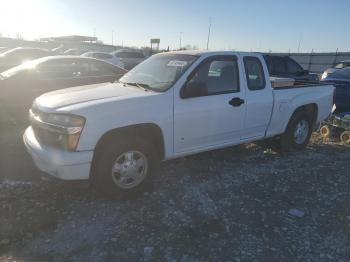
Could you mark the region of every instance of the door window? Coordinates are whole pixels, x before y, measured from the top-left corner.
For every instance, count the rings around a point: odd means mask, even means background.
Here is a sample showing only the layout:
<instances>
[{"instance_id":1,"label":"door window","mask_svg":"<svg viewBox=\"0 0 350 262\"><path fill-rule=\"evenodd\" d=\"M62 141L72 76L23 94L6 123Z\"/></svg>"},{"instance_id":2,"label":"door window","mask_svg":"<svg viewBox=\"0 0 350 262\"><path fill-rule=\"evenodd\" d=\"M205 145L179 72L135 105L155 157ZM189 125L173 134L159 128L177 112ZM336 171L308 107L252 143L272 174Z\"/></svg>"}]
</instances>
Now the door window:
<instances>
[{"instance_id":1,"label":"door window","mask_svg":"<svg viewBox=\"0 0 350 262\"><path fill-rule=\"evenodd\" d=\"M116 54L115 52L115 57L120 58L128 58L127 52L117 52Z\"/></svg>"},{"instance_id":2,"label":"door window","mask_svg":"<svg viewBox=\"0 0 350 262\"><path fill-rule=\"evenodd\" d=\"M143 54L144 53L138 52L131 52L128 51L124 52L119 52L115 53L115 56L119 58L132 58L143 59L145 58Z\"/></svg>"},{"instance_id":3,"label":"door window","mask_svg":"<svg viewBox=\"0 0 350 262\"><path fill-rule=\"evenodd\" d=\"M91 63L86 63L86 76L111 76L114 74L110 67L107 65L103 63L95 62Z\"/></svg>"},{"instance_id":4,"label":"door window","mask_svg":"<svg viewBox=\"0 0 350 262\"><path fill-rule=\"evenodd\" d=\"M244 63L246 75L247 85L249 90L259 90L264 89L266 84L265 79L263 68L261 63L259 59L255 57L244 57Z\"/></svg>"},{"instance_id":5,"label":"door window","mask_svg":"<svg viewBox=\"0 0 350 262\"><path fill-rule=\"evenodd\" d=\"M129 52L128 57L129 55L129 58L144 59L144 55L140 52Z\"/></svg>"},{"instance_id":6,"label":"door window","mask_svg":"<svg viewBox=\"0 0 350 262\"><path fill-rule=\"evenodd\" d=\"M207 91L201 94L197 96L208 95L214 95L224 93L239 92L239 78L238 67L237 62L235 57L230 57L228 58L221 58L211 59L201 64L196 71L184 88L196 88L200 87Z\"/></svg>"},{"instance_id":7,"label":"door window","mask_svg":"<svg viewBox=\"0 0 350 262\"><path fill-rule=\"evenodd\" d=\"M113 56L109 54L101 53L96 53L92 56L97 59L103 59L101 60L105 59L109 59L113 58Z\"/></svg>"},{"instance_id":8,"label":"door window","mask_svg":"<svg viewBox=\"0 0 350 262\"><path fill-rule=\"evenodd\" d=\"M55 61L50 61L46 62L39 66L38 65L38 69L37 69L40 74L42 79L55 79L68 78L72 78L74 75L74 70L75 64L73 61L59 60L53 60Z\"/></svg>"}]
</instances>

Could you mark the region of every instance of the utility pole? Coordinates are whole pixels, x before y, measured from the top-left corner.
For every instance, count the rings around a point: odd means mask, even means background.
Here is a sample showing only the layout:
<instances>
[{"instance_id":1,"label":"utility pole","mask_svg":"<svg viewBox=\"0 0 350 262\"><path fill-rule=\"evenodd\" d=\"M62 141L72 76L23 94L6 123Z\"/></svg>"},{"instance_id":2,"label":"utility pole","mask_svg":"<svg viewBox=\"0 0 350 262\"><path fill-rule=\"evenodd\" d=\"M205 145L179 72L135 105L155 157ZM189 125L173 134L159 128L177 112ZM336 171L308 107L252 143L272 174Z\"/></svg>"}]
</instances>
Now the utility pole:
<instances>
[{"instance_id":1,"label":"utility pole","mask_svg":"<svg viewBox=\"0 0 350 262\"><path fill-rule=\"evenodd\" d=\"M181 50L182 46L182 33L184 32L180 32L179 41L179 50Z\"/></svg>"},{"instance_id":2,"label":"utility pole","mask_svg":"<svg viewBox=\"0 0 350 262\"><path fill-rule=\"evenodd\" d=\"M112 45L114 45L114 30L112 30Z\"/></svg>"},{"instance_id":3,"label":"utility pole","mask_svg":"<svg viewBox=\"0 0 350 262\"><path fill-rule=\"evenodd\" d=\"M300 33L298 44L298 51L296 52L300 53L301 43L302 38L302 34Z\"/></svg>"},{"instance_id":4,"label":"utility pole","mask_svg":"<svg viewBox=\"0 0 350 262\"><path fill-rule=\"evenodd\" d=\"M209 47L210 38L211 30L211 26L212 22L211 21L211 16L209 19L209 27L208 31L207 46L206 48L208 51Z\"/></svg>"}]
</instances>

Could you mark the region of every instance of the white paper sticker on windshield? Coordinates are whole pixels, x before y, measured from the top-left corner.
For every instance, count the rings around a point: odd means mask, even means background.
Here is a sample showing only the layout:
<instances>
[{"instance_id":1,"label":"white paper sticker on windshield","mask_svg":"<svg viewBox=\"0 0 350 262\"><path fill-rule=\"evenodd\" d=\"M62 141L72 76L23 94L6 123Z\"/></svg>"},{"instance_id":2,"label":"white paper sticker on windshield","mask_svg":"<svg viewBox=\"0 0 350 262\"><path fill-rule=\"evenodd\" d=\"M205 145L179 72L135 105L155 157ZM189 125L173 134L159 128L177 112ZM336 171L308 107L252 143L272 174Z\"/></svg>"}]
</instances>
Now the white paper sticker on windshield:
<instances>
[{"instance_id":1,"label":"white paper sticker on windshield","mask_svg":"<svg viewBox=\"0 0 350 262\"><path fill-rule=\"evenodd\" d=\"M183 67L187 65L187 62L186 61L172 60L168 62L167 66L176 67Z\"/></svg>"}]
</instances>

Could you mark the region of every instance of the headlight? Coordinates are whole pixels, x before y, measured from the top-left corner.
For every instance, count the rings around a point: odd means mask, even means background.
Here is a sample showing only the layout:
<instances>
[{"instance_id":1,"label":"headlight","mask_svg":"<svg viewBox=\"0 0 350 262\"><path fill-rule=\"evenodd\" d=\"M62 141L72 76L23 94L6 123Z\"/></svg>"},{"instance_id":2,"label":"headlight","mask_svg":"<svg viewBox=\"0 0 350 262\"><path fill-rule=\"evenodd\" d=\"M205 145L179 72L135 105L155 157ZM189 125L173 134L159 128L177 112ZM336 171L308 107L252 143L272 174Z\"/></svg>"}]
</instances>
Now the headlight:
<instances>
[{"instance_id":1,"label":"headlight","mask_svg":"<svg viewBox=\"0 0 350 262\"><path fill-rule=\"evenodd\" d=\"M325 79L328 75L328 73L326 72L324 72L321 77L321 80Z\"/></svg>"},{"instance_id":2,"label":"headlight","mask_svg":"<svg viewBox=\"0 0 350 262\"><path fill-rule=\"evenodd\" d=\"M47 114L45 120L43 121L50 125L52 125L54 129L55 127L64 133L70 134L74 134L80 132L84 126L85 122L84 118L80 116L64 114Z\"/></svg>"},{"instance_id":3,"label":"headlight","mask_svg":"<svg viewBox=\"0 0 350 262\"><path fill-rule=\"evenodd\" d=\"M45 143L56 147L72 151L76 150L80 137L82 131L85 124L85 118L76 115L66 114L50 114L42 113L36 115L30 112L31 117L32 125L46 131L45 139Z\"/></svg>"}]
</instances>

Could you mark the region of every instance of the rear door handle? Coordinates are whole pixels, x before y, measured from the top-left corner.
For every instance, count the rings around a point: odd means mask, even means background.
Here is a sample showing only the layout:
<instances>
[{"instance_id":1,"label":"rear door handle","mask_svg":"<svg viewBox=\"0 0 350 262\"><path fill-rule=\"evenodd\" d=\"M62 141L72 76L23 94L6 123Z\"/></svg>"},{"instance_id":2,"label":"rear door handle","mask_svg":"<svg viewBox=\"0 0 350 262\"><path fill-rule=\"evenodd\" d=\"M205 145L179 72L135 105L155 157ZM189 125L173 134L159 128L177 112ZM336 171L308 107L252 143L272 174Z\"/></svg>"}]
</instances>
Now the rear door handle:
<instances>
[{"instance_id":1,"label":"rear door handle","mask_svg":"<svg viewBox=\"0 0 350 262\"><path fill-rule=\"evenodd\" d=\"M244 100L239 98L240 97L236 97L236 98L231 99L229 102L230 105L234 107L238 107L242 105L242 103L243 105L245 101Z\"/></svg>"}]
</instances>

